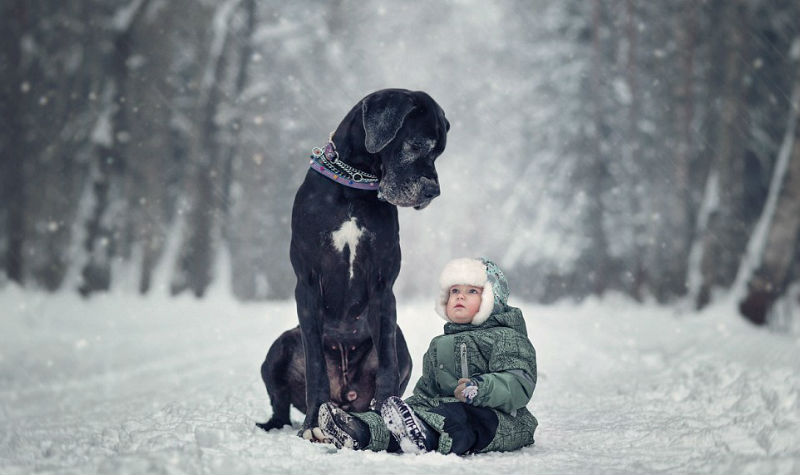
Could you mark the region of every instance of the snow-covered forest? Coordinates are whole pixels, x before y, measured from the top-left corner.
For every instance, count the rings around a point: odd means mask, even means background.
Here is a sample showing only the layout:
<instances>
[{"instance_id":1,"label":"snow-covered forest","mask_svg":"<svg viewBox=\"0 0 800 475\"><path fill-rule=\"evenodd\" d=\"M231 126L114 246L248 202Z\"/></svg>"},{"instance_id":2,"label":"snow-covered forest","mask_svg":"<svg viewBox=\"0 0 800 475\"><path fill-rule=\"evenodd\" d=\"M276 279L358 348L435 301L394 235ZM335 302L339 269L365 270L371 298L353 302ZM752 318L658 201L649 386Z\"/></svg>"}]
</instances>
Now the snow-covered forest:
<instances>
[{"instance_id":1,"label":"snow-covered forest","mask_svg":"<svg viewBox=\"0 0 800 475\"><path fill-rule=\"evenodd\" d=\"M0 252L0 286L12 281L29 288L94 293L118 287L140 292L204 294L211 285L221 285L241 299L288 299L294 286L288 252L290 201L305 172L308 150L322 143L352 105L369 92L390 86L426 90L443 106L453 126L439 166L442 196L423 212L401 212L404 269L396 289L400 295L419 295L443 262L456 255L488 255L501 262L524 297L543 302L620 290L640 301L681 302L700 309L721 293L735 293L745 315L756 323L787 319L777 308L797 307L800 152L796 115L800 77L800 5L790 0L641 2L633 0L476 2L466 1L393 3L381 1L132 0L60 2L5 1L2 7L2 50Z\"/></svg>"}]
</instances>

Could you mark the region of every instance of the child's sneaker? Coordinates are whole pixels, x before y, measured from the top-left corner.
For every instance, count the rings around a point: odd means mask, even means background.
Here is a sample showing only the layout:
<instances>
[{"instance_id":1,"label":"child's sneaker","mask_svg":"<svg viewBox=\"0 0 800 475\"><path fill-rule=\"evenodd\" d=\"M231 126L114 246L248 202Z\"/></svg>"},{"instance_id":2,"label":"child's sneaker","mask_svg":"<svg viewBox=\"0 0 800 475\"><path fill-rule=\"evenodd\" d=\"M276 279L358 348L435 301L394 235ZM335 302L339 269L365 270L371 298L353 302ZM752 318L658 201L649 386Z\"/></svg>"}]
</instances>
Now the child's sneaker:
<instances>
[{"instance_id":1,"label":"child's sneaker","mask_svg":"<svg viewBox=\"0 0 800 475\"><path fill-rule=\"evenodd\" d=\"M333 403L328 402L321 405L318 418L318 424L324 435L332 441L337 448L345 447L355 450L360 450L365 448L369 444L370 438L370 433L367 424L334 405Z\"/></svg>"},{"instance_id":2,"label":"child's sneaker","mask_svg":"<svg viewBox=\"0 0 800 475\"><path fill-rule=\"evenodd\" d=\"M381 415L388 429L396 439L404 453L418 453L433 450L433 438L426 426L417 417L412 410L403 400L396 396L392 396L385 401L381 407Z\"/></svg>"}]
</instances>

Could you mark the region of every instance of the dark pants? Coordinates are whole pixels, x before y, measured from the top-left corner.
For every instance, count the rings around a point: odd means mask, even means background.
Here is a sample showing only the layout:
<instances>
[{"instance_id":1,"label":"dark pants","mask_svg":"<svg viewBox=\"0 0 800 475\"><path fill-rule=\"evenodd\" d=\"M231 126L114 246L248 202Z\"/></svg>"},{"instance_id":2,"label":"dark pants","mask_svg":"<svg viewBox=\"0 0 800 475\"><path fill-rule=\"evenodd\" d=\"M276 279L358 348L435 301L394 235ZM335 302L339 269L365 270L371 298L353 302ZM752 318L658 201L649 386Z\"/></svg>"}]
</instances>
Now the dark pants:
<instances>
[{"instance_id":1,"label":"dark pants","mask_svg":"<svg viewBox=\"0 0 800 475\"><path fill-rule=\"evenodd\" d=\"M451 452L459 455L478 452L487 447L494 438L499 422L497 415L493 410L483 407L477 407L458 402L442 404L428 411L444 416L444 421L442 431L448 434L452 441ZM359 441L362 446L368 446L374 429L370 424L379 424L385 428L384 422L377 411L371 411L367 413L357 414L366 436L366 440ZM419 420L428 434L425 445L430 450L436 451L441 433L420 418ZM399 444L391 435L388 440L387 452L396 453L402 451ZM369 424L363 417L369 414L372 422ZM383 450L382 446L372 450Z\"/></svg>"},{"instance_id":2,"label":"dark pants","mask_svg":"<svg viewBox=\"0 0 800 475\"><path fill-rule=\"evenodd\" d=\"M443 429L452 439L451 452L460 455L470 452L478 452L488 446L493 439L499 423L497 416L490 408L478 407L458 402L445 403L429 411L444 416L444 425ZM428 427L435 434L434 430Z\"/></svg>"}]
</instances>

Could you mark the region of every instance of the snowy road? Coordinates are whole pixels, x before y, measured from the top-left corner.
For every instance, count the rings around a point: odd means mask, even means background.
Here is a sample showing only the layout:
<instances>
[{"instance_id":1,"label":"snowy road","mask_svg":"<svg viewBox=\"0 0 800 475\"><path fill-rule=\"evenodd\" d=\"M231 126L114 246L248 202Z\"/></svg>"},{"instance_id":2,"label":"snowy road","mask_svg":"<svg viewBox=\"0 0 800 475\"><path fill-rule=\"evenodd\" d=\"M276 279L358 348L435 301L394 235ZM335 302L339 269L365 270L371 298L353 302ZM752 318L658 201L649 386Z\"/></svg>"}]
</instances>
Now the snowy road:
<instances>
[{"instance_id":1,"label":"snowy road","mask_svg":"<svg viewBox=\"0 0 800 475\"><path fill-rule=\"evenodd\" d=\"M418 456L342 451L297 439L293 429L263 433L252 422L268 418L266 396L258 369L268 346L279 333L295 324L294 308L291 302L245 305L221 297L203 301L106 295L87 301L68 295L47 296L6 287L0 297L0 474L143 473L453 473L799 473L800 461L800 344L795 337L754 330L719 306L700 315L676 317L673 310L613 300L547 307L514 303L522 307L538 354L539 383L530 406L540 422L536 445L514 453L459 457L428 454ZM416 364L411 385L419 375L419 358L442 324L429 303L400 304L398 317ZM292 413L298 424L302 414Z\"/></svg>"}]
</instances>

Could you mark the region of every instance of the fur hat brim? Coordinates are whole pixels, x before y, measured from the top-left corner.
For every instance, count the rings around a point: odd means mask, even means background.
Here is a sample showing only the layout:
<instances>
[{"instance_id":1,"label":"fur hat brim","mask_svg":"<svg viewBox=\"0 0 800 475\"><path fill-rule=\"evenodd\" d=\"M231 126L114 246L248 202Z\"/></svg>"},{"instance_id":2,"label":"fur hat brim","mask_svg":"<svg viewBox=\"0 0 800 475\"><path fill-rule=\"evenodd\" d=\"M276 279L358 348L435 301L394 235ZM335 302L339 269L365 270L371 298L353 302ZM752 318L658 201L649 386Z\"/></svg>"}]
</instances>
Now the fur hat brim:
<instances>
[{"instance_id":1,"label":"fur hat brim","mask_svg":"<svg viewBox=\"0 0 800 475\"><path fill-rule=\"evenodd\" d=\"M454 285L469 285L482 288L481 304L471 323L476 326L485 322L491 314L494 306L494 297L492 286L489 282L486 266L481 260L468 258L460 258L450 261L444 268L439 278L440 294L435 306L436 313L445 320L450 321L446 314L446 305L449 298L450 288Z\"/></svg>"}]
</instances>

